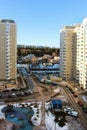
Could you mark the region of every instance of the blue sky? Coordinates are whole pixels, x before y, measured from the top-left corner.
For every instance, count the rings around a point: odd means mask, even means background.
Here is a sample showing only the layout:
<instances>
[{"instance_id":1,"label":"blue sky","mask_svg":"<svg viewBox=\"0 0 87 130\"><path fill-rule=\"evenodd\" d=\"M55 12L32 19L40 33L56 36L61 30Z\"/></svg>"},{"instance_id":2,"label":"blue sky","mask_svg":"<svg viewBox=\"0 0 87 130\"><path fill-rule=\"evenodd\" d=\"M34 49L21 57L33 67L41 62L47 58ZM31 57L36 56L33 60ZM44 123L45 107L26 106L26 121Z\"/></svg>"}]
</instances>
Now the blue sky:
<instances>
[{"instance_id":1,"label":"blue sky","mask_svg":"<svg viewBox=\"0 0 87 130\"><path fill-rule=\"evenodd\" d=\"M72 25L77 23L81 23L84 18L87 17L87 0L0 0L0 19L14 19L17 25L17 44L34 45L54 47L60 47L59 34L61 28L66 25Z\"/></svg>"}]
</instances>

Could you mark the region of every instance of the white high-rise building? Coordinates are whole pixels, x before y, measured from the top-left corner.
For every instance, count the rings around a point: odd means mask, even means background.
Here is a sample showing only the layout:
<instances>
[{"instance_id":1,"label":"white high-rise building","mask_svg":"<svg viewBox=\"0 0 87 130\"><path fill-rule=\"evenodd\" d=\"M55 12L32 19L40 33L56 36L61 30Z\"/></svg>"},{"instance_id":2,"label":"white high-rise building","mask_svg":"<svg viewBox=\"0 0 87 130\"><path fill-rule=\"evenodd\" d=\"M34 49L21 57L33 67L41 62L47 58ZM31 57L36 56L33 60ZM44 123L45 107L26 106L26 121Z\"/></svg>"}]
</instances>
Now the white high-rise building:
<instances>
[{"instance_id":1,"label":"white high-rise building","mask_svg":"<svg viewBox=\"0 0 87 130\"><path fill-rule=\"evenodd\" d=\"M61 69L60 76L67 80L77 79L75 80L79 81L80 86L84 88L87 88L87 18L83 20L82 24L78 24L73 26L65 26L62 30L61 28L60 35L60 63Z\"/></svg>"},{"instance_id":2,"label":"white high-rise building","mask_svg":"<svg viewBox=\"0 0 87 130\"><path fill-rule=\"evenodd\" d=\"M13 20L9 20L5 19L7 20L0 20L0 80L4 80L15 79L16 77L16 67L17 53L16 38L16 24Z\"/></svg>"}]
</instances>

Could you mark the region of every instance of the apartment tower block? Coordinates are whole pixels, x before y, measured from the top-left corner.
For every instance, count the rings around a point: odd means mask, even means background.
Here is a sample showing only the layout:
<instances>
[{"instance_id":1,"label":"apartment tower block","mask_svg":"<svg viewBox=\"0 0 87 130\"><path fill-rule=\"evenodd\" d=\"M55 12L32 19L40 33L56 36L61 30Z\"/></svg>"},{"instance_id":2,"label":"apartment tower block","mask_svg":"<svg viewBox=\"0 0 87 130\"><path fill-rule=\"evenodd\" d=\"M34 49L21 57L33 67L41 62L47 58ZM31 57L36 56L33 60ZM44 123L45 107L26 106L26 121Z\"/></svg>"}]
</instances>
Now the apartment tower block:
<instances>
[{"instance_id":1,"label":"apartment tower block","mask_svg":"<svg viewBox=\"0 0 87 130\"><path fill-rule=\"evenodd\" d=\"M15 79L16 77L16 62L17 58L16 53L17 55L16 39L16 23L12 20L6 20L8 19L4 20L5 19L1 20L0 21L0 80L6 80Z\"/></svg>"},{"instance_id":2,"label":"apartment tower block","mask_svg":"<svg viewBox=\"0 0 87 130\"><path fill-rule=\"evenodd\" d=\"M61 68L60 69L60 73L61 77L62 77L67 80L77 80L79 82L80 86L80 87L87 88L87 18L85 18L81 24L79 24L72 26L66 26L60 30L60 64Z\"/></svg>"}]
</instances>

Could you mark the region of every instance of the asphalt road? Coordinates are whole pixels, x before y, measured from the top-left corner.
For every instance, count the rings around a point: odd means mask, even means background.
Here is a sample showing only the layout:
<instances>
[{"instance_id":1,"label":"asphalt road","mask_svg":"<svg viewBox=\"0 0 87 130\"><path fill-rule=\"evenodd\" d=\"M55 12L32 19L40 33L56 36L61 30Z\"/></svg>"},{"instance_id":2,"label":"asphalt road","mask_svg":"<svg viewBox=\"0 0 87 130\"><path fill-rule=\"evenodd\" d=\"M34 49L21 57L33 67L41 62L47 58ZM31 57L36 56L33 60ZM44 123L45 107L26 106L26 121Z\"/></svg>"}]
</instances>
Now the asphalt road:
<instances>
[{"instance_id":1,"label":"asphalt road","mask_svg":"<svg viewBox=\"0 0 87 130\"><path fill-rule=\"evenodd\" d=\"M75 110L76 111L79 113L79 118L82 125L85 129L86 130L87 130L87 115L83 112L81 108L78 104L77 102L76 104L76 101L74 97L71 93L64 85L60 83L59 85L63 88L67 97Z\"/></svg>"}]
</instances>

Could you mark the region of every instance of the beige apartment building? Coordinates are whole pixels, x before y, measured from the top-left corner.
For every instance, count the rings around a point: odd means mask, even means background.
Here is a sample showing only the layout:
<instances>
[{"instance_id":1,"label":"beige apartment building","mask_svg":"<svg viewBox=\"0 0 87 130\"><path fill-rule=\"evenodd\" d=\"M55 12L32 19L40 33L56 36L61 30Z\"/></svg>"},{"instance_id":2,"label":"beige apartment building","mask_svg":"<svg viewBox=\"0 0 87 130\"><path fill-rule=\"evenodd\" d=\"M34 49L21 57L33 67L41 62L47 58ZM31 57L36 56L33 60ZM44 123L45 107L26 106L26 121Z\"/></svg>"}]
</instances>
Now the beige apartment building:
<instances>
[{"instance_id":1,"label":"beige apartment building","mask_svg":"<svg viewBox=\"0 0 87 130\"><path fill-rule=\"evenodd\" d=\"M17 55L16 39L16 23L12 20L0 20L0 80L6 80L15 79L16 77L16 62L17 58L16 53Z\"/></svg>"},{"instance_id":2,"label":"beige apartment building","mask_svg":"<svg viewBox=\"0 0 87 130\"><path fill-rule=\"evenodd\" d=\"M72 26L66 26L60 30L60 64L61 68L60 69L60 73L61 77L62 77L66 80L77 80L79 82L80 86L80 87L87 88L87 18L85 18L81 24L79 24Z\"/></svg>"}]
</instances>

